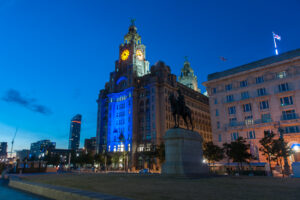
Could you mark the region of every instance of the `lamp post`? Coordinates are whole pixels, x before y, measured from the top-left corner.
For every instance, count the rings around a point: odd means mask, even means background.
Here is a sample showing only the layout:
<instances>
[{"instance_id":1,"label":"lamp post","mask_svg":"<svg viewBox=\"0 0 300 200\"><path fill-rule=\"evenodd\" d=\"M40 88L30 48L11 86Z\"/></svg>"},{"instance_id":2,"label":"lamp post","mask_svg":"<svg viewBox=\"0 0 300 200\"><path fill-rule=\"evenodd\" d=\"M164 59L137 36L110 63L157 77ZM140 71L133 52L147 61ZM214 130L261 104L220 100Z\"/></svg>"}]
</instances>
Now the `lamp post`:
<instances>
[{"instance_id":1,"label":"lamp post","mask_svg":"<svg viewBox=\"0 0 300 200\"><path fill-rule=\"evenodd\" d=\"M290 169L287 158L287 154L284 140L283 135L284 130L279 126L278 131L280 135L281 143L282 153L284 160L284 167L283 174L286 175L290 175Z\"/></svg>"}]
</instances>

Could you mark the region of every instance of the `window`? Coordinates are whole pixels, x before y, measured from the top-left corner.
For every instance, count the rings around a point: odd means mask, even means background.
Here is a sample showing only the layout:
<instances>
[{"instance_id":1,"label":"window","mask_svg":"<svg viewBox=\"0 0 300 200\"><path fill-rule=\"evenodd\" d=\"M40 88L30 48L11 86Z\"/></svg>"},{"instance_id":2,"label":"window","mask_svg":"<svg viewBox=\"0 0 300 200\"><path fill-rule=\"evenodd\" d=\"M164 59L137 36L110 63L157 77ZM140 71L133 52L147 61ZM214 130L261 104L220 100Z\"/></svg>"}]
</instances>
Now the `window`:
<instances>
[{"instance_id":1,"label":"window","mask_svg":"<svg viewBox=\"0 0 300 200\"><path fill-rule=\"evenodd\" d=\"M234 96L232 95L227 95L226 100L227 98L227 102L230 102L234 101Z\"/></svg>"},{"instance_id":2,"label":"window","mask_svg":"<svg viewBox=\"0 0 300 200\"><path fill-rule=\"evenodd\" d=\"M290 127L285 127L285 133L298 133L299 131L299 126L288 126Z\"/></svg>"},{"instance_id":3,"label":"window","mask_svg":"<svg viewBox=\"0 0 300 200\"><path fill-rule=\"evenodd\" d=\"M264 81L264 80L263 76L258 76L260 77L256 77L256 83L258 84L259 83L263 83Z\"/></svg>"},{"instance_id":4,"label":"window","mask_svg":"<svg viewBox=\"0 0 300 200\"><path fill-rule=\"evenodd\" d=\"M251 114L250 116L246 116L245 119L245 124L248 125L252 125L254 123L253 118L253 117Z\"/></svg>"},{"instance_id":5,"label":"window","mask_svg":"<svg viewBox=\"0 0 300 200\"><path fill-rule=\"evenodd\" d=\"M265 113L267 114L262 114L261 117L262 123L267 123L272 121L271 116L271 114L269 113Z\"/></svg>"},{"instance_id":6,"label":"window","mask_svg":"<svg viewBox=\"0 0 300 200\"><path fill-rule=\"evenodd\" d=\"M235 133L231 133L231 139L232 141L237 140L239 136L238 132L233 132Z\"/></svg>"},{"instance_id":7,"label":"window","mask_svg":"<svg viewBox=\"0 0 300 200\"><path fill-rule=\"evenodd\" d=\"M259 97L260 96L266 95L266 89L264 88L261 88L257 89L257 93Z\"/></svg>"},{"instance_id":8,"label":"window","mask_svg":"<svg viewBox=\"0 0 300 200\"><path fill-rule=\"evenodd\" d=\"M218 104L218 100L216 99L214 99L214 103L217 104Z\"/></svg>"},{"instance_id":9,"label":"window","mask_svg":"<svg viewBox=\"0 0 300 200\"><path fill-rule=\"evenodd\" d=\"M292 96L287 96L289 97L284 97L280 98L281 106L293 105L293 100Z\"/></svg>"},{"instance_id":10,"label":"window","mask_svg":"<svg viewBox=\"0 0 300 200\"><path fill-rule=\"evenodd\" d=\"M237 125L237 118L230 118L229 120L230 126L234 126Z\"/></svg>"},{"instance_id":11,"label":"window","mask_svg":"<svg viewBox=\"0 0 300 200\"><path fill-rule=\"evenodd\" d=\"M240 87L246 87L248 85L247 80L244 80L240 82Z\"/></svg>"},{"instance_id":12,"label":"window","mask_svg":"<svg viewBox=\"0 0 300 200\"><path fill-rule=\"evenodd\" d=\"M221 122L217 121L217 128L220 129L220 123Z\"/></svg>"},{"instance_id":13,"label":"window","mask_svg":"<svg viewBox=\"0 0 300 200\"><path fill-rule=\"evenodd\" d=\"M282 120L286 120L295 119L297 118L297 116L295 112L295 110L285 110L287 111L282 111Z\"/></svg>"},{"instance_id":14,"label":"window","mask_svg":"<svg viewBox=\"0 0 300 200\"><path fill-rule=\"evenodd\" d=\"M244 112L250 112L252 110L251 105L249 102L248 104L244 104L243 107Z\"/></svg>"},{"instance_id":15,"label":"window","mask_svg":"<svg viewBox=\"0 0 300 200\"><path fill-rule=\"evenodd\" d=\"M285 83L278 85L279 92L282 92L289 91L288 83Z\"/></svg>"},{"instance_id":16,"label":"window","mask_svg":"<svg viewBox=\"0 0 300 200\"><path fill-rule=\"evenodd\" d=\"M219 113L217 108L216 111L216 116L219 116Z\"/></svg>"},{"instance_id":17,"label":"window","mask_svg":"<svg viewBox=\"0 0 300 200\"><path fill-rule=\"evenodd\" d=\"M255 135L255 131L254 130L252 131L248 131L247 134L247 138L250 139L255 139L256 138Z\"/></svg>"},{"instance_id":18,"label":"window","mask_svg":"<svg viewBox=\"0 0 300 200\"><path fill-rule=\"evenodd\" d=\"M236 114L236 111L235 106L231 106L233 107L228 107L228 113L231 114Z\"/></svg>"},{"instance_id":19,"label":"window","mask_svg":"<svg viewBox=\"0 0 300 200\"><path fill-rule=\"evenodd\" d=\"M276 77L281 79L286 77L287 76L286 71L284 71L276 73Z\"/></svg>"},{"instance_id":20,"label":"window","mask_svg":"<svg viewBox=\"0 0 300 200\"><path fill-rule=\"evenodd\" d=\"M268 109L269 107L269 105L268 100L264 100L266 101L261 101L260 104L260 110Z\"/></svg>"},{"instance_id":21,"label":"window","mask_svg":"<svg viewBox=\"0 0 300 200\"><path fill-rule=\"evenodd\" d=\"M218 141L221 142L222 142L222 135L220 133L218 136Z\"/></svg>"},{"instance_id":22,"label":"window","mask_svg":"<svg viewBox=\"0 0 300 200\"><path fill-rule=\"evenodd\" d=\"M225 86L225 90L228 91L232 90L232 84L229 84Z\"/></svg>"},{"instance_id":23,"label":"window","mask_svg":"<svg viewBox=\"0 0 300 200\"><path fill-rule=\"evenodd\" d=\"M248 91L244 91L246 92L242 92L241 95L241 99L248 99L249 98L249 94Z\"/></svg>"},{"instance_id":24,"label":"window","mask_svg":"<svg viewBox=\"0 0 300 200\"><path fill-rule=\"evenodd\" d=\"M212 93L215 94L216 92L216 88L212 88Z\"/></svg>"}]
</instances>

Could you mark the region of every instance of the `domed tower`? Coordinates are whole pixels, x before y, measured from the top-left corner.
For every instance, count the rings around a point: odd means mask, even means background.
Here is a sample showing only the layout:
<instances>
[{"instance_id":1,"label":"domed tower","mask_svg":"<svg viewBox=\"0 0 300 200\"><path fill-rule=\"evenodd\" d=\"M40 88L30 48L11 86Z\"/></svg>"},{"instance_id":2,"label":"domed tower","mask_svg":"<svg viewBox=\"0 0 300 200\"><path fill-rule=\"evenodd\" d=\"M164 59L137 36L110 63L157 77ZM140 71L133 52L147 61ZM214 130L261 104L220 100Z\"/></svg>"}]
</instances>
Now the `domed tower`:
<instances>
[{"instance_id":1,"label":"domed tower","mask_svg":"<svg viewBox=\"0 0 300 200\"><path fill-rule=\"evenodd\" d=\"M131 71L132 69L132 75L135 76L140 77L145 75L149 73L149 63L146 59L146 47L141 42L141 37L137 32L137 28L135 25L134 20L131 20L131 24L129 28L128 32L124 37L124 43L120 45L119 50L119 59L116 63L116 67L115 71L117 72L122 71L128 71L128 68L133 68L129 70Z\"/></svg>"},{"instance_id":2,"label":"domed tower","mask_svg":"<svg viewBox=\"0 0 300 200\"><path fill-rule=\"evenodd\" d=\"M179 82L184 85L185 85L190 88L196 91L200 92L200 89L198 87L197 76L194 75L194 70L191 68L190 63L187 59L187 57L185 57L184 67L181 70L181 75L179 77Z\"/></svg>"}]
</instances>

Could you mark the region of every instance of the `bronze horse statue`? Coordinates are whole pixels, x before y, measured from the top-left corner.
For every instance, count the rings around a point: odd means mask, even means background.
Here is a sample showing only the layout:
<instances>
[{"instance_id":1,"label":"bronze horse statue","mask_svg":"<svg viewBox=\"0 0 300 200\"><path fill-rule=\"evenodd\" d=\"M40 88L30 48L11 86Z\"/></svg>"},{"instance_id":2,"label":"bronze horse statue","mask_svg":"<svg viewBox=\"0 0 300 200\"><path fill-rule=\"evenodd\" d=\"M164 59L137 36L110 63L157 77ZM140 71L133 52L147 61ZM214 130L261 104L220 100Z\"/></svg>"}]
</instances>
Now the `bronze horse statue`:
<instances>
[{"instance_id":1,"label":"bronze horse statue","mask_svg":"<svg viewBox=\"0 0 300 200\"><path fill-rule=\"evenodd\" d=\"M189 118L189 121L193 131L193 125L190 108L185 105L184 96L182 95L180 90L178 90L178 96L177 100L172 92L169 96L169 100L171 105L172 114L175 121L175 125L174 128L179 128L179 123L180 117L181 115L186 125L187 129L189 129L187 118Z\"/></svg>"}]
</instances>

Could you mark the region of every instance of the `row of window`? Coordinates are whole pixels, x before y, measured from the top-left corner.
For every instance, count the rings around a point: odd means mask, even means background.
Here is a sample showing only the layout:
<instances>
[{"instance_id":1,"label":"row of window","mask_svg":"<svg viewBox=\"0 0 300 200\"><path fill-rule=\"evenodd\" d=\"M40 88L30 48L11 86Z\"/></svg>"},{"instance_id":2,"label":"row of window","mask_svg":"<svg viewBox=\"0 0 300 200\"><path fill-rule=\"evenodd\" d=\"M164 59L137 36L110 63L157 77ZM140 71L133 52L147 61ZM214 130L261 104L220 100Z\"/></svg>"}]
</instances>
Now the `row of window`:
<instances>
[{"instance_id":1,"label":"row of window","mask_svg":"<svg viewBox=\"0 0 300 200\"><path fill-rule=\"evenodd\" d=\"M289 96L285 97L281 97L280 100L281 106L284 106L293 105L293 98L292 96ZM260 110L264 110L269 109L269 102L268 100L264 100L259 102L259 106ZM243 112L251 112L252 110L252 106L251 104L252 103L242 104ZM236 114L236 106L232 106L228 107L228 113L229 115ZM216 111L216 116L219 116L219 113L217 108Z\"/></svg>"},{"instance_id":2,"label":"row of window","mask_svg":"<svg viewBox=\"0 0 300 200\"><path fill-rule=\"evenodd\" d=\"M300 131L300 127L298 126L289 126L284 128L285 133L299 133ZM252 131L247 131L246 134L246 139L256 139L256 135L254 130L250 130ZM239 133L238 132L234 132L230 134L232 142L233 141L234 141L238 139L239 135ZM218 142L222 142L222 134L218 134Z\"/></svg>"},{"instance_id":3,"label":"row of window","mask_svg":"<svg viewBox=\"0 0 300 200\"><path fill-rule=\"evenodd\" d=\"M289 87L288 83L284 83L279 85L278 86L278 91L281 92L289 91ZM260 88L258 89L257 90L257 96L262 96L267 95L267 92L265 88ZM241 100L247 99L250 98L249 92L247 91L242 91L240 97L241 95ZM226 98L226 102L232 102L236 99L234 99L234 95L232 93L231 95L227 95ZM219 103L218 102L216 98L215 100L215 104Z\"/></svg>"},{"instance_id":4,"label":"row of window","mask_svg":"<svg viewBox=\"0 0 300 200\"><path fill-rule=\"evenodd\" d=\"M255 123L267 123L272 121L271 114L269 113L263 113L265 114L261 114L261 119L256 120L254 121L252 115L248 115L244 117L244 121L240 122L239 123L236 117L230 117L229 120L229 126L234 127L234 126L245 125L251 125ZM284 110L286 111L282 111L281 121L282 120L289 120L298 119L299 117L295 112L295 110ZM217 129L220 129L220 123L221 122L217 121Z\"/></svg>"},{"instance_id":5,"label":"row of window","mask_svg":"<svg viewBox=\"0 0 300 200\"><path fill-rule=\"evenodd\" d=\"M287 75L286 71L283 71L276 73L276 78L285 78ZM264 82L264 76L259 76L255 78L256 82L256 84L259 84ZM244 80L240 81L240 88L243 88L248 86L248 80ZM225 91L230 91L234 88L233 87L232 83L230 84L225 85ZM217 91L217 89L216 88L212 88L212 91L211 91L214 95Z\"/></svg>"}]
</instances>

